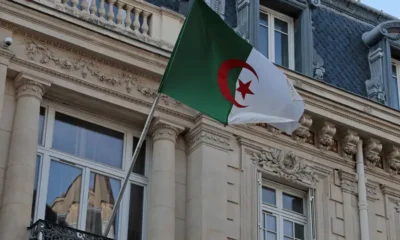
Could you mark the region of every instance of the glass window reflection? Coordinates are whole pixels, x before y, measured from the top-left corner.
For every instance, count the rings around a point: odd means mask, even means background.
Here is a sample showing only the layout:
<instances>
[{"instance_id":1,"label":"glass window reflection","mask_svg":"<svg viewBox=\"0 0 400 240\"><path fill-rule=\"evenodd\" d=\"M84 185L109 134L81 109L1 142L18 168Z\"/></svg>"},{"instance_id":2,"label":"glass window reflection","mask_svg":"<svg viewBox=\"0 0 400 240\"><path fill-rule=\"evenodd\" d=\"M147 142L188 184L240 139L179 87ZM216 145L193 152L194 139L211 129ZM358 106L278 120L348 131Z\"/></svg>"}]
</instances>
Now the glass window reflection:
<instances>
[{"instance_id":1,"label":"glass window reflection","mask_svg":"<svg viewBox=\"0 0 400 240\"><path fill-rule=\"evenodd\" d=\"M46 207L45 220L64 226L75 228L77 228L78 224L80 203L80 199L82 176L82 169L55 161L51 161L50 166Z\"/></svg>"},{"instance_id":2,"label":"glass window reflection","mask_svg":"<svg viewBox=\"0 0 400 240\"><path fill-rule=\"evenodd\" d=\"M289 67L289 52L288 39L288 35L285 34L277 31L275 31L275 63L285 67Z\"/></svg>"},{"instance_id":3,"label":"glass window reflection","mask_svg":"<svg viewBox=\"0 0 400 240\"><path fill-rule=\"evenodd\" d=\"M130 199L129 216L128 237L129 240L140 240L142 236L142 226L143 204L143 187L137 185L131 184Z\"/></svg>"},{"instance_id":4,"label":"glass window reflection","mask_svg":"<svg viewBox=\"0 0 400 240\"><path fill-rule=\"evenodd\" d=\"M264 187L262 189L262 199L263 203L271 204L272 205L276 205L276 194L275 190L270 188Z\"/></svg>"},{"instance_id":5,"label":"glass window reflection","mask_svg":"<svg viewBox=\"0 0 400 240\"><path fill-rule=\"evenodd\" d=\"M46 109L44 107L40 107L39 124L38 141L38 145L43 145L44 128L45 119L45 115Z\"/></svg>"},{"instance_id":6,"label":"glass window reflection","mask_svg":"<svg viewBox=\"0 0 400 240\"><path fill-rule=\"evenodd\" d=\"M303 208L303 199L298 197L293 196L285 193L283 193L283 208L289 210L299 213L303 214L304 213Z\"/></svg>"},{"instance_id":7,"label":"glass window reflection","mask_svg":"<svg viewBox=\"0 0 400 240\"><path fill-rule=\"evenodd\" d=\"M102 175L97 173L91 173L90 178L88 198L87 214L86 219L86 231L99 235L102 235L109 221L114 204L117 198L118 194L120 190L120 181L107 176ZM118 213L107 237L115 239L118 239Z\"/></svg>"},{"instance_id":8,"label":"glass window reflection","mask_svg":"<svg viewBox=\"0 0 400 240\"><path fill-rule=\"evenodd\" d=\"M142 175L146 174L145 173L145 166L146 148L146 142L144 141L140 149L140 151L134 167L132 172L135 173ZM132 155L133 155L139 140L139 138L135 137L134 136L133 142L133 146Z\"/></svg>"},{"instance_id":9,"label":"glass window reflection","mask_svg":"<svg viewBox=\"0 0 400 240\"><path fill-rule=\"evenodd\" d=\"M119 132L82 120L57 112L55 118L53 142L53 148L78 156L111 166L119 168L122 168L123 146L123 141L124 137L123 133Z\"/></svg>"}]
</instances>

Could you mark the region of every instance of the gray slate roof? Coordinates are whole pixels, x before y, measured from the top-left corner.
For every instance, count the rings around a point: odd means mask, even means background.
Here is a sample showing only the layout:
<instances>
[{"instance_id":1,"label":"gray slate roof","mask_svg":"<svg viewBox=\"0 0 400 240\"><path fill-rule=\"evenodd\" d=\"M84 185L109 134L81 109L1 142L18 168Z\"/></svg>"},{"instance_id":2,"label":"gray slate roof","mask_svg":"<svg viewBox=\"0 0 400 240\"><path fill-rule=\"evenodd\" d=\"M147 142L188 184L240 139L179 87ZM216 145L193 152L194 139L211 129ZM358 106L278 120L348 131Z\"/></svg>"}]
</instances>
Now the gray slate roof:
<instances>
[{"instance_id":1,"label":"gray slate roof","mask_svg":"<svg viewBox=\"0 0 400 240\"><path fill-rule=\"evenodd\" d=\"M314 44L314 48L324 61L325 74L324 75L324 81L330 84L362 96L366 97L366 92L365 81L370 78L370 72L367 58L369 50L363 42L361 38L363 33L372 29L371 26L355 19L350 18L339 13L321 7L313 10L312 17L314 29L313 32Z\"/></svg>"}]
</instances>

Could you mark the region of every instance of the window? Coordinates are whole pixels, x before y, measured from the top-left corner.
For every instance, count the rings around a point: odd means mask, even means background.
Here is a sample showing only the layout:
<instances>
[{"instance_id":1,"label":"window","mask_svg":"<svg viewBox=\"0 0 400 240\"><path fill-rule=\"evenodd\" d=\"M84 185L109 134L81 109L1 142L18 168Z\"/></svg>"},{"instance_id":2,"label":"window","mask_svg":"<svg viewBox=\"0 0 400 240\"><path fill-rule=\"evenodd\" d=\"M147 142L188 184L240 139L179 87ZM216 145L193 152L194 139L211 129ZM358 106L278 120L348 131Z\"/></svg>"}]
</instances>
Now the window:
<instances>
[{"instance_id":1,"label":"window","mask_svg":"<svg viewBox=\"0 0 400 240\"><path fill-rule=\"evenodd\" d=\"M260 228L260 240L297 240L314 239L308 235L314 235L309 228L310 224L309 223L309 215L311 215L311 208L308 204L307 199L308 199L307 192L289 187L284 185L263 179L261 187Z\"/></svg>"},{"instance_id":2,"label":"window","mask_svg":"<svg viewBox=\"0 0 400 240\"><path fill-rule=\"evenodd\" d=\"M294 69L294 40L293 19L289 17L262 6L261 7L260 17L259 34L259 48L260 52L273 62L279 65L292 69Z\"/></svg>"},{"instance_id":3,"label":"window","mask_svg":"<svg viewBox=\"0 0 400 240\"><path fill-rule=\"evenodd\" d=\"M107 225L122 184L125 172L129 167L132 154L137 142L139 132L132 132L130 127L126 127L62 107L50 104L46 108L42 107L40 111L40 134L37 152L36 167L32 213L32 222L41 219L65 226L101 235ZM144 239L143 208L148 180L146 176L146 145L143 145L135 167L113 223L108 237L116 239L125 239L139 240Z\"/></svg>"},{"instance_id":4,"label":"window","mask_svg":"<svg viewBox=\"0 0 400 240\"><path fill-rule=\"evenodd\" d=\"M399 90L400 82L400 61L394 60L393 58L392 63L392 76L394 83L395 88L396 86L399 102L400 105L400 88Z\"/></svg>"}]
</instances>

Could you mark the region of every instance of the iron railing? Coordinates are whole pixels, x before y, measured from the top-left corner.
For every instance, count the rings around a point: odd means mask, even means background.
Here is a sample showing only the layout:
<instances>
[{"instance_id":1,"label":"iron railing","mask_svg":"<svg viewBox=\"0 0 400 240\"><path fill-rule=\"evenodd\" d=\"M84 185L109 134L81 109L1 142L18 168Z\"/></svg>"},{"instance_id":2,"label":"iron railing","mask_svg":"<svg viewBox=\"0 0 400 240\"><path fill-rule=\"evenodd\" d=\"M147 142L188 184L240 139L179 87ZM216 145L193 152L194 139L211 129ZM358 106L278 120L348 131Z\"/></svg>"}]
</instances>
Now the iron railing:
<instances>
[{"instance_id":1,"label":"iron railing","mask_svg":"<svg viewBox=\"0 0 400 240\"><path fill-rule=\"evenodd\" d=\"M63 226L50 222L42 220L39 220L32 225L33 226L28 227L29 235L29 240L112 240L112 239L101 236L83 231L68 227Z\"/></svg>"}]
</instances>

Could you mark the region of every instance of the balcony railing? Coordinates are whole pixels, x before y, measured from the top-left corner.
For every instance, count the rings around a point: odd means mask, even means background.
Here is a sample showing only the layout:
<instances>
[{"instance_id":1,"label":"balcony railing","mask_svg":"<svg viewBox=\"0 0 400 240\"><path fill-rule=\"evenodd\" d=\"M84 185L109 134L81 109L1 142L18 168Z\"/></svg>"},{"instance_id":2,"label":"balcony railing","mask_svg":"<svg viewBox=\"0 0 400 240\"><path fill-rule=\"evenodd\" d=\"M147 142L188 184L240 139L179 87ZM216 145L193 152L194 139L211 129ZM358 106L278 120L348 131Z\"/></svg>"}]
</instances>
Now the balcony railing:
<instances>
[{"instance_id":1,"label":"balcony railing","mask_svg":"<svg viewBox=\"0 0 400 240\"><path fill-rule=\"evenodd\" d=\"M32 225L32 226L28 228L29 234L29 240L112 240L108 238L94 234L93 234L72 228L63 226L43 220L39 220Z\"/></svg>"},{"instance_id":2,"label":"balcony railing","mask_svg":"<svg viewBox=\"0 0 400 240\"><path fill-rule=\"evenodd\" d=\"M184 16L178 13L163 7L159 7L141 0L31 0L39 6L29 5L40 10L40 5L44 5L85 21L99 26L104 29L107 29L136 39L161 48L172 50L176 40L184 21ZM62 17L62 15L55 15L58 17ZM96 32L97 30L92 28Z\"/></svg>"}]
</instances>

